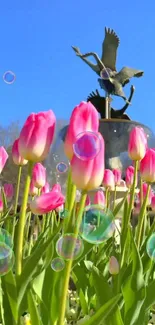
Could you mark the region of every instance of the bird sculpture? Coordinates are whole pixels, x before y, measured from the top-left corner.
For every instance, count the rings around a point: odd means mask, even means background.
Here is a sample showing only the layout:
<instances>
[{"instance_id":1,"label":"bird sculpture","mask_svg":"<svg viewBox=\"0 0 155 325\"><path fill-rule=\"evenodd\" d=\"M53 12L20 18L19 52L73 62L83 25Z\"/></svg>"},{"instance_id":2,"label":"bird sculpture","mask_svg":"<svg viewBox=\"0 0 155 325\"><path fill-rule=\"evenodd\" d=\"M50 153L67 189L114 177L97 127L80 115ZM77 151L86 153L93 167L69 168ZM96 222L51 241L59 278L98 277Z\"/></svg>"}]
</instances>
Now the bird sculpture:
<instances>
[{"instance_id":1,"label":"bird sculpture","mask_svg":"<svg viewBox=\"0 0 155 325\"><path fill-rule=\"evenodd\" d=\"M87 102L91 102L100 114L101 118L104 119L105 119L106 115L106 110L105 105L106 107L105 97L101 97L98 90L95 91L97 92L93 92L88 96L87 101ZM130 120L129 116L126 114L125 113L130 103L126 103L122 108L117 110L111 107L111 118L114 119L125 119ZM133 86L131 86L130 91L130 95L128 99L128 102L131 102L131 100L133 96L135 89L135 87Z\"/></svg>"},{"instance_id":2,"label":"bird sculpture","mask_svg":"<svg viewBox=\"0 0 155 325\"><path fill-rule=\"evenodd\" d=\"M106 95L113 95L121 97L128 103L128 101L122 88L129 82L132 77L139 77L143 76L144 72L142 70L138 70L126 67L124 67L117 73L116 66L117 51L120 41L114 30L109 28L105 28L105 37L102 46L102 55L100 60L99 56L95 53L91 52L85 54L81 54L80 49L72 45L72 47L78 57L80 57L84 62L90 66L92 70L100 76L98 80L101 88L105 90ZM97 63L95 64L88 60L88 56L93 56Z\"/></svg>"}]
</instances>

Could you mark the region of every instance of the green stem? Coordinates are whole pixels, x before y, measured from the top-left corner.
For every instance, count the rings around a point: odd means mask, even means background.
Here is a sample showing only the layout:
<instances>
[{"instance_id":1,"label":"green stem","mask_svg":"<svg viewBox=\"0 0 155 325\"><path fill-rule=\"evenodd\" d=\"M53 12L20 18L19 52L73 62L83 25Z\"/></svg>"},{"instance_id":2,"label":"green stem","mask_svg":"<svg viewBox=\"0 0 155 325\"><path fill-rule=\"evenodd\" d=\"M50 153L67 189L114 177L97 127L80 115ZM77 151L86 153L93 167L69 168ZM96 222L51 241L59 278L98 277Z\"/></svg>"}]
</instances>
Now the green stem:
<instances>
[{"instance_id":1,"label":"green stem","mask_svg":"<svg viewBox=\"0 0 155 325\"><path fill-rule=\"evenodd\" d=\"M116 192L116 186L115 184L114 197L113 210L115 209L116 199L117 190Z\"/></svg>"},{"instance_id":2,"label":"green stem","mask_svg":"<svg viewBox=\"0 0 155 325\"><path fill-rule=\"evenodd\" d=\"M109 190L110 189L106 188L105 195L105 204L107 208L108 206L108 198Z\"/></svg>"},{"instance_id":3,"label":"green stem","mask_svg":"<svg viewBox=\"0 0 155 325\"><path fill-rule=\"evenodd\" d=\"M66 304L68 288L70 276L70 274L72 267L73 259L70 259L66 264L64 278L64 284L63 282L61 297L62 295L62 300L60 304L60 317L58 321L58 325L64 325L65 312L66 308ZM73 233L75 238L79 237L78 236L80 226L84 208L85 208L85 203L87 195L88 194L84 191L82 194L80 202L80 206L78 215L77 220L77 224L76 222L75 228ZM73 253L75 246L75 242L74 245L72 247L72 251Z\"/></svg>"},{"instance_id":4,"label":"green stem","mask_svg":"<svg viewBox=\"0 0 155 325\"><path fill-rule=\"evenodd\" d=\"M31 175L33 166L33 162L29 162L28 169L28 173L26 178L25 187L24 191L22 204L19 218L18 229L17 237L16 256L16 273L18 277L21 273L22 269L22 255L23 247L24 235L24 231L26 215L27 204L29 192L29 190L31 179Z\"/></svg>"},{"instance_id":5,"label":"green stem","mask_svg":"<svg viewBox=\"0 0 155 325\"><path fill-rule=\"evenodd\" d=\"M137 177L138 167L139 161L135 161L135 165L134 176L133 185L131 190L130 199L129 206L127 214L127 226L129 223L131 214L133 207L134 201L135 191L137 184Z\"/></svg>"},{"instance_id":6,"label":"green stem","mask_svg":"<svg viewBox=\"0 0 155 325\"><path fill-rule=\"evenodd\" d=\"M72 191L70 197L69 206L68 204L68 209L69 211L68 216L65 220L64 225L64 232L68 232L71 227L72 223L72 213L74 206L76 194L76 187L73 183L72 187Z\"/></svg>"},{"instance_id":7,"label":"green stem","mask_svg":"<svg viewBox=\"0 0 155 325\"><path fill-rule=\"evenodd\" d=\"M17 212L18 202L19 194L20 182L21 178L22 166L19 166L18 171L17 183L16 188L15 203L14 210L14 214L15 216ZM15 229L16 221L16 217L14 217L13 221L12 236L12 240L14 237Z\"/></svg>"},{"instance_id":8,"label":"green stem","mask_svg":"<svg viewBox=\"0 0 155 325\"><path fill-rule=\"evenodd\" d=\"M142 234L143 225L144 221L144 216L145 218L147 204L150 190L151 186L149 183L147 190L146 196L144 200L143 205L142 205L139 217L139 219L137 227L136 237L137 247L139 248L140 246Z\"/></svg>"},{"instance_id":9,"label":"green stem","mask_svg":"<svg viewBox=\"0 0 155 325\"><path fill-rule=\"evenodd\" d=\"M140 176L140 205L142 208L143 200L143 182Z\"/></svg>"},{"instance_id":10,"label":"green stem","mask_svg":"<svg viewBox=\"0 0 155 325\"><path fill-rule=\"evenodd\" d=\"M69 205L69 201L70 191L72 181L71 174L71 168L69 168L67 182L67 192L65 205L65 209L68 209Z\"/></svg>"}]
</instances>

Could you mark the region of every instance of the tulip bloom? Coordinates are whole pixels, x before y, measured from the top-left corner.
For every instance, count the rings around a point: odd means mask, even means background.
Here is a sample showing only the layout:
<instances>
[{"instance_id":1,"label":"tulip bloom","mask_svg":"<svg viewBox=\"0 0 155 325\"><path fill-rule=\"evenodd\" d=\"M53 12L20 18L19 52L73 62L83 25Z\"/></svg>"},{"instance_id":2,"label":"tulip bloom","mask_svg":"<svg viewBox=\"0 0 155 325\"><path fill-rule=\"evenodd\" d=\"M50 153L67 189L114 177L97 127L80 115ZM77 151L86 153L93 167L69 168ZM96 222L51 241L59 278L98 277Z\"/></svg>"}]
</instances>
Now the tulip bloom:
<instances>
[{"instance_id":1,"label":"tulip bloom","mask_svg":"<svg viewBox=\"0 0 155 325\"><path fill-rule=\"evenodd\" d=\"M35 162L40 162L44 160L47 156L49 152L53 139L54 135L56 119L54 114L52 110L50 110L46 112L41 112L37 114L33 113L28 117L21 131L19 138L19 152L22 157L28 160Z\"/></svg>"},{"instance_id":2,"label":"tulip bloom","mask_svg":"<svg viewBox=\"0 0 155 325\"><path fill-rule=\"evenodd\" d=\"M154 183L155 181L155 151L151 149L148 149L146 153L144 158L141 160L140 165L140 174L143 181L149 183Z\"/></svg>"},{"instance_id":3,"label":"tulip bloom","mask_svg":"<svg viewBox=\"0 0 155 325\"><path fill-rule=\"evenodd\" d=\"M40 163L36 163L33 168L32 175L32 179L35 187L39 188L43 188L41 187L45 186L46 180L46 168Z\"/></svg>"},{"instance_id":4,"label":"tulip bloom","mask_svg":"<svg viewBox=\"0 0 155 325\"><path fill-rule=\"evenodd\" d=\"M112 171L114 175L114 178L115 186L119 186L121 181L121 170L117 169L113 169L113 171Z\"/></svg>"},{"instance_id":5,"label":"tulip bloom","mask_svg":"<svg viewBox=\"0 0 155 325\"><path fill-rule=\"evenodd\" d=\"M101 134L99 132L98 134L101 142L101 146L100 150L96 156L93 159L85 161L80 159L75 155L73 155L73 157L71 161L71 167L72 179L77 188L83 190L91 190L95 189L100 186L103 178L104 170L104 140ZM85 139L86 143L84 144L89 147L89 138Z\"/></svg>"},{"instance_id":6,"label":"tulip bloom","mask_svg":"<svg viewBox=\"0 0 155 325\"><path fill-rule=\"evenodd\" d=\"M1 173L5 165L8 158L8 155L4 147L2 145L0 148L0 173Z\"/></svg>"},{"instance_id":7,"label":"tulip bloom","mask_svg":"<svg viewBox=\"0 0 155 325\"><path fill-rule=\"evenodd\" d=\"M14 191L13 185L9 183L7 184L6 182L3 187L4 187L4 191L7 201L10 202L11 201L13 197Z\"/></svg>"},{"instance_id":8,"label":"tulip bloom","mask_svg":"<svg viewBox=\"0 0 155 325\"><path fill-rule=\"evenodd\" d=\"M31 181L29 191L29 195L32 196L38 195L38 188L34 186L34 184L32 180Z\"/></svg>"},{"instance_id":9,"label":"tulip bloom","mask_svg":"<svg viewBox=\"0 0 155 325\"><path fill-rule=\"evenodd\" d=\"M134 176L134 167L133 166L129 166L126 170L126 175L125 179L126 183L126 185L129 189L133 184Z\"/></svg>"},{"instance_id":10,"label":"tulip bloom","mask_svg":"<svg viewBox=\"0 0 155 325\"><path fill-rule=\"evenodd\" d=\"M102 182L104 187L110 189L110 190L114 190L115 186L114 176L113 172L109 169L105 169L103 180L103 182Z\"/></svg>"},{"instance_id":11,"label":"tulip bloom","mask_svg":"<svg viewBox=\"0 0 155 325\"><path fill-rule=\"evenodd\" d=\"M86 131L98 132L99 124L99 120L98 113L95 107L89 102L88 103L83 101L77 106L74 109L71 116L70 121L65 140L64 145L64 149L65 153L69 160L71 160L73 156L73 145L76 141L77 136L81 133L85 132Z\"/></svg>"},{"instance_id":12,"label":"tulip bloom","mask_svg":"<svg viewBox=\"0 0 155 325\"><path fill-rule=\"evenodd\" d=\"M106 203L104 192L101 190L99 190L95 193L94 198L94 204L96 205L100 205L104 207L105 207L105 203Z\"/></svg>"},{"instance_id":13,"label":"tulip bloom","mask_svg":"<svg viewBox=\"0 0 155 325\"><path fill-rule=\"evenodd\" d=\"M147 193L148 184L147 183L143 183L142 186L142 194L143 198L145 198ZM152 189L150 189L148 199L148 204L151 204L152 195L153 195ZM140 191L138 194L138 198L140 201Z\"/></svg>"},{"instance_id":14,"label":"tulip bloom","mask_svg":"<svg viewBox=\"0 0 155 325\"><path fill-rule=\"evenodd\" d=\"M85 203L85 206L90 206L91 205L91 201L89 195L87 195Z\"/></svg>"},{"instance_id":15,"label":"tulip bloom","mask_svg":"<svg viewBox=\"0 0 155 325\"><path fill-rule=\"evenodd\" d=\"M52 211L61 206L65 203L65 198L60 191L57 191L53 190L48 193L42 194L42 195L35 198L30 204L30 208L33 214L39 214L39 215L47 213Z\"/></svg>"},{"instance_id":16,"label":"tulip bloom","mask_svg":"<svg viewBox=\"0 0 155 325\"><path fill-rule=\"evenodd\" d=\"M153 212L155 212L155 195L153 195L151 199L151 207Z\"/></svg>"},{"instance_id":17,"label":"tulip bloom","mask_svg":"<svg viewBox=\"0 0 155 325\"><path fill-rule=\"evenodd\" d=\"M139 127L134 127L130 133L128 147L128 154L131 159L135 161L139 161L144 158L147 148L147 137L143 129Z\"/></svg>"},{"instance_id":18,"label":"tulip bloom","mask_svg":"<svg viewBox=\"0 0 155 325\"><path fill-rule=\"evenodd\" d=\"M43 186L41 190L41 194L49 193L50 191L50 186L48 182L46 182L44 186Z\"/></svg>"},{"instance_id":19,"label":"tulip bloom","mask_svg":"<svg viewBox=\"0 0 155 325\"><path fill-rule=\"evenodd\" d=\"M109 262L109 273L113 275L115 275L119 273L119 264L117 260L114 256L111 256Z\"/></svg>"},{"instance_id":20,"label":"tulip bloom","mask_svg":"<svg viewBox=\"0 0 155 325\"><path fill-rule=\"evenodd\" d=\"M17 165L22 166L27 164L28 162L28 160L26 160L20 155L19 151L18 142L19 144L19 139L16 139L13 144L12 149L12 156L13 162Z\"/></svg>"},{"instance_id":21,"label":"tulip bloom","mask_svg":"<svg viewBox=\"0 0 155 325\"><path fill-rule=\"evenodd\" d=\"M0 213L3 212L3 207L4 209L3 205L3 202L0 198Z\"/></svg>"},{"instance_id":22,"label":"tulip bloom","mask_svg":"<svg viewBox=\"0 0 155 325\"><path fill-rule=\"evenodd\" d=\"M57 183L53 185L52 190L53 191L57 191L61 192L61 185L58 183Z\"/></svg>"}]
</instances>

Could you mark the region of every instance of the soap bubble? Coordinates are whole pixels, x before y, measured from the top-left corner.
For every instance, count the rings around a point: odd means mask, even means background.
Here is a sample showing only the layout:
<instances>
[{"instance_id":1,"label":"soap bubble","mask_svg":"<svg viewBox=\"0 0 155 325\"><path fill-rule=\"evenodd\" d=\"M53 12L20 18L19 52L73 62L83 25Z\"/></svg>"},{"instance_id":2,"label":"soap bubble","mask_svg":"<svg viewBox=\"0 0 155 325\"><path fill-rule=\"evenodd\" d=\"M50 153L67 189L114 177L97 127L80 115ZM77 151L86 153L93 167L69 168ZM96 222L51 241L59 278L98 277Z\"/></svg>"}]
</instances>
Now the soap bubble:
<instances>
[{"instance_id":1,"label":"soap bubble","mask_svg":"<svg viewBox=\"0 0 155 325\"><path fill-rule=\"evenodd\" d=\"M82 160L86 161L95 158L98 154L101 148L101 141L97 133L89 131L87 131L79 134L76 138L76 140L74 144L73 145L73 150L76 156Z\"/></svg>"},{"instance_id":2,"label":"soap bubble","mask_svg":"<svg viewBox=\"0 0 155 325\"><path fill-rule=\"evenodd\" d=\"M51 268L56 272L59 272L63 270L65 266L65 263L63 259L59 257L57 257L53 259L51 264Z\"/></svg>"},{"instance_id":3,"label":"soap bubble","mask_svg":"<svg viewBox=\"0 0 155 325\"><path fill-rule=\"evenodd\" d=\"M84 248L84 246L83 242L80 237L76 238L75 239L75 235L71 233L67 233L69 234L65 234L60 237L56 244L56 250L58 255L66 260L74 259L72 260L74 260L80 257L83 252Z\"/></svg>"},{"instance_id":4,"label":"soap bubble","mask_svg":"<svg viewBox=\"0 0 155 325\"><path fill-rule=\"evenodd\" d=\"M85 208L82 221L80 228L80 234L83 239L88 242L94 244L99 244L103 242L112 236L115 229L114 218L114 217L111 211L106 209L100 205L90 205Z\"/></svg>"},{"instance_id":5,"label":"soap bubble","mask_svg":"<svg viewBox=\"0 0 155 325\"><path fill-rule=\"evenodd\" d=\"M104 68L101 72L100 74L101 78L105 80L110 78L111 72L112 72L110 68Z\"/></svg>"},{"instance_id":6,"label":"soap bubble","mask_svg":"<svg viewBox=\"0 0 155 325\"><path fill-rule=\"evenodd\" d=\"M3 76L3 79L5 83L10 84L14 83L14 82L16 78L15 74L11 71L6 71Z\"/></svg>"},{"instance_id":7,"label":"soap bubble","mask_svg":"<svg viewBox=\"0 0 155 325\"><path fill-rule=\"evenodd\" d=\"M8 273L13 266L14 264L14 254L10 247L5 244L6 243L0 242L0 276L2 276Z\"/></svg>"},{"instance_id":8,"label":"soap bubble","mask_svg":"<svg viewBox=\"0 0 155 325\"><path fill-rule=\"evenodd\" d=\"M61 173L65 173L67 171L68 167L66 163L62 162L61 162L57 164L56 167L57 172Z\"/></svg>"},{"instance_id":9,"label":"soap bubble","mask_svg":"<svg viewBox=\"0 0 155 325\"><path fill-rule=\"evenodd\" d=\"M153 259L155 262L155 233L153 233L150 237L147 242L146 249L147 253L151 259Z\"/></svg>"},{"instance_id":10,"label":"soap bubble","mask_svg":"<svg viewBox=\"0 0 155 325\"><path fill-rule=\"evenodd\" d=\"M13 242L12 237L5 229L1 228L0 229L0 244L1 242L4 243L11 248L13 248Z\"/></svg>"},{"instance_id":11,"label":"soap bubble","mask_svg":"<svg viewBox=\"0 0 155 325\"><path fill-rule=\"evenodd\" d=\"M68 217L69 213L67 209L62 210L64 211L59 212L59 217L62 219L66 219L64 218Z\"/></svg>"}]
</instances>

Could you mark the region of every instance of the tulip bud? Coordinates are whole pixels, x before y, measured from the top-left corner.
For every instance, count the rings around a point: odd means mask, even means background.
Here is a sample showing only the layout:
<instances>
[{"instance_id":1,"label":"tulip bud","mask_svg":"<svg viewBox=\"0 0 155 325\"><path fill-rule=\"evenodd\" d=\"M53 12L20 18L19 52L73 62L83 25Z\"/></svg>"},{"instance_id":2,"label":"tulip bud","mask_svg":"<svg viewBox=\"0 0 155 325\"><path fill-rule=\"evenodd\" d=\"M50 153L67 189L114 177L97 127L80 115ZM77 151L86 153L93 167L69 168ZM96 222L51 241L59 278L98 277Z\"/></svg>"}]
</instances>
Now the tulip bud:
<instances>
[{"instance_id":1,"label":"tulip bud","mask_svg":"<svg viewBox=\"0 0 155 325\"><path fill-rule=\"evenodd\" d=\"M53 140L54 135L56 118L52 110L48 110L50 111L37 113L37 114L33 113L28 117L20 133L19 140L19 152L21 156L27 160L29 160L35 162L40 162L46 159L47 156L49 152L51 144Z\"/></svg>"},{"instance_id":2,"label":"tulip bud","mask_svg":"<svg viewBox=\"0 0 155 325\"><path fill-rule=\"evenodd\" d=\"M53 185L52 190L53 191L57 191L61 192L61 185L58 183L57 183Z\"/></svg>"},{"instance_id":3,"label":"tulip bud","mask_svg":"<svg viewBox=\"0 0 155 325\"><path fill-rule=\"evenodd\" d=\"M4 147L2 145L0 148L0 173L1 173L5 165L8 158L8 155Z\"/></svg>"},{"instance_id":4,"label":"tulip bud","mask_svg":"<svg viewBox=\"0 0 155 325\"><path fill-rule=\"evenodd\" d=\"M151 199L151 207L153 212L155 212L155 195L153 195Z\"/></svg>"},{"instance_id":5,"label":"tulip bud","mask_svg":"<svg viewBox=\"0 0 155 325\"><path fill-rule=\"evenodd\" d=\"M119 264L117 260L114 256L111 256L109 262L109 273L113 275L115 275L119 273Z\"/></svg>"},{"instance_id":6,"label":"tulip bud","mask_svg":"<svg viewBox=\"0 0 155 325\"><path fill-rule=\"evenodd\" d=\"M98 113L95 107L89 102L84 102L84 101L74 108L74 109L71 116L70 121L65 140L64 145L64 149L65 153L69 160L71 160L73 156L73 145L76 141L77 136L81 133L87 131L89 131L98 132L99 124L99 120Z\"/></svg>"},{"instance_id":7,"label":"tulip bud","mask_svg":"<svg viewBox=\"0 0 155 325\"><path fill-rule=\"evenodd\" d=\"M91 205L91 201L89 195L87 195L85 203L85 206L90 206Z\"/></svg>"},{"instance_id":8,"label":"tulip bud","mask_svg":"<svg viewBox=\"0 0 155 325\"><path fill-rule=\"evenodd\" d=\"M3 202L0 198L0 213L4 212L3 211L4 206L3 208Z\"/></svg>"},{"instance_id":9,"label":"tulip bud","mask_svg":"<svg viewBox=\"0 0 155 325\"><path fill-rule=\"evenodd\" d=\"M105 169L103 180L103 186L111 190L114 190L115 186L114 176L113 172L109 169Z\"/></svg>"},{"instance_id":10,"label":"tulip bud","mask_svg":"<svg viewBox=\"0 0 155 325\"><path fill-rule=\"evenodd\" d=\"M144 158L141 160L140 165L140 173L142 180L148 183L154 183L155 181L155 151L151 149L148 149L146 153Z\"/></svg>"},{"instance_id":11,"label":"tulip bud","mask_svg":"<svg viewBox=\"0 0 155 325\"><path fill-rule=\"evenodd\" d=\"M101 190L99 190L95 193L94 198L94 204L97 205L102 205L100 206L105 207L106 202L104 192Z\"/></svg>"},{"instance_id":12,"label":"tulip bud","mask_svg":"<svg viewBox=\"0 0 155 325\"><path fill-rule=\"evenodd\" d=\"M5 183L4 186L4 191L7 201L10 202L12 200L14 192L14 189L12 184L9 184Z\"/></svg>"},{"instance_id":13,"label":"tulip bud","mask_svg":"<svg viewBox=\"0 0 155 325\"><path fill-rule=\"evenodd\" d=\"M121 170L117 169L113 169L113 171L112 171L114 175L114 178L115 186L119 186L121 181Z\"/></svg>"},{"instance_id":14,"label":"tulip bud","mask_svg":"<svg viewBox=\"0 0 155 325\"><path fill-rule=\"evenodd\" d=\"M145 198L147 193L148 185L147 183L143 183L142 186L142 194L143 198ZM148 199L148 204L151 204L151 199L153 194L152 189L150 189ZM139 191L138 196L139 201L141 199L141 195Z\"/></svg>"},{"instance_id":15,"label":"tulip bud","mask_svg":"<svg viewBox=\"0 0 155 325\"><path fill-rule=\"evenodd\" d=\"M92 159L86 161L79 158L75 155L73 157L71 161L71 165L72 179L74 183L77 187L78 189L85 190L90 191L88 190L93 190L100 186L103 178L104 170L104 140L101 134L99 133L98 132L98 136L100 140L100 146L101 144L100 150L96 156ZM85 144L88 149L90 140L91 139L87 138L85 140Z\"/></svg>"},{"instance_id":16,"label":"tulip bud","mask_svg":"<svg viewBox=\"0 0 155 325\"><path fill-rule=\"evenodd\" d=\"M65 198L60 191L55 191L53 190L48 193L42 194L42 195L35 198L30 204L30 208L33 214L40 214L38 215L44 214L50 212L63 205L65 201Z\"/></svg>"},{"instance_id":17,"label":"tulip bud","mask_svg":"<svg viewBox=\"0 0 155 325\"><path fill-rule=\"evenodd\" d=\"M50 191L50 186L48 182L46 182L44 186L43 186L41 190L41 194L49 193Z\"/></svg>"},{"instance_id":18,"label":"tulip bud","mask_svg":"<svg viewBox=\"0 0 155 325\"><path fill-rule=\"evenodd\" d=\"M126 175L125 179L126 183L126 185L129 189L133 184L134 176L134 167L132 166L128 166L130 167L127 167L126 171Z\"/></svg>"},{"instance_id":19,"label":"tulip bud","mask_svg":"<svg viewBox=\"0 0 155 325\"><path fill-rule=\"evenodd\" d=\"M139 127L134 127L131 131L130 133L128 147L128 154L131 159L135 161L138 161L144 158L147 148L147 137L143 129Z\"/></svg>"},{"instance_id":20,"label":"tulip bud","mask_svg":"<svg viewBox=\"0 0 155 325\"><path fill-rule=\"evenodd\" d=\"M46 168L44 168L44 166L40 163L36 163L33 168L32 177L33 182L35 187L39 188L43 188L41 187L45 186L46 180Z\"/></svg>"},{"instance_id":21,"label":"tulip bud","mask_svg":"<svg viewBox=\"0 0 155 325\"><path fill-rule=\"evenodd\" d=\"M19 139L16 139L14 142L13 146L12 147L12 156L13 162L17 165L22 166L27 164L28 162L28 160L26 160L22 157L21 156L19 152L18 143L19 143Z\"/></svg>"},{"instance_id":22,"label":"tulip bud","mask_svg":"<svg viewBox=\"0 0 155 325\"><path fill-rule=\"evenodd\" d=\"M33 197L33 196L38 195L38 188L34 186L34 184L32 180L31 181L29 191L29 195Z\"/></svg>"}]
</instances>

